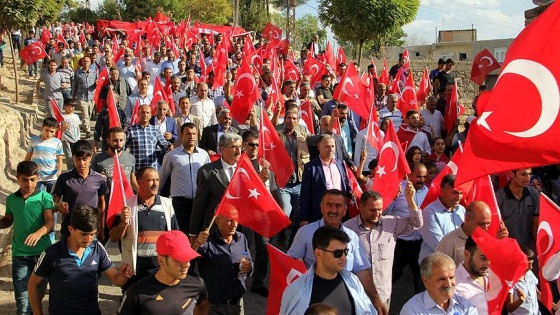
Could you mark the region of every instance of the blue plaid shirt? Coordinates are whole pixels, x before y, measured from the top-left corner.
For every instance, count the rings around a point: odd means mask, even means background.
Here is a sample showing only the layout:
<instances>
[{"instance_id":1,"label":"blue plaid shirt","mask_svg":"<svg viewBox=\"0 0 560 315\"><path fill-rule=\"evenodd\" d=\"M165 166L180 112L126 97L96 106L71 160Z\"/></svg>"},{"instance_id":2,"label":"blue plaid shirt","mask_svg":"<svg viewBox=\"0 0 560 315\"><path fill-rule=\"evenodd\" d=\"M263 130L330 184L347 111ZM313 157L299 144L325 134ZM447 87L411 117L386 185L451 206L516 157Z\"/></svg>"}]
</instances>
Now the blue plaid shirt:
<instances>
[{"instance_id":1,"label":"blue plaid shirt","mask_svg":"<svg viewBox=\"0 0 560 315\"><path fill-rule=\"evenodd\" d=\"M166 141L158 128L152 125L144 127L140 124L136 124L131 126L127 133L126 149L136 158L135 169L137 170L143 167L153 167L158 169L158 165L157 161L156 152L158 145L163 152L167 152L168 148L171 145Z\"/></svg>"},{"instance_id":2,"label":"blue plaid shirt","mask_svg":"<svg viewBox=\"0 0 560 315\"><path fill-rule=\"evenodd\" d=\"M72 91L78 100L86 100L88 101L93 100L96 87L96 82L98 78L98 73L94 70L90 69L87 74L81 67L76 72L74 76L74 81L72 85L73 91Z\"/></svg>"}]
</instances>

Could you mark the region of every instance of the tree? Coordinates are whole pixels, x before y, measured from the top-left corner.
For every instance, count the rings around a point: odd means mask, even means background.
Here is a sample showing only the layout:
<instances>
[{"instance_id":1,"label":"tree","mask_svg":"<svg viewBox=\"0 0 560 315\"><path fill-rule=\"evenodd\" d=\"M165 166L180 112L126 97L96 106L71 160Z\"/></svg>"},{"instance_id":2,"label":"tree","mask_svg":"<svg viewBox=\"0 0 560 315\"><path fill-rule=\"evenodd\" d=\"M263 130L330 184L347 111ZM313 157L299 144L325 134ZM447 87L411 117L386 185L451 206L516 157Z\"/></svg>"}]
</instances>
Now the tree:
<instances>
[{"instance_id":1,"label":"tree","mask_svg":"<svg viewBox=\"0 0 560 315\"><path fill-rule=\"evenodd\" d=\"M0 27L0 31L14 29L27 29L35 25L38 21L49 22L53 20L56 16L55 14L61 10L63 6L70 2L67 0L60 1L56 0L4 0L0 6ZM19 103L19 84L17 67L15 59L15 53L12 48L12 56L16 87L16 102ZM7 36L10 42L10 46L13 47L11 41L11 36Z\"/></svg>"},{"instance_id":2,"label":"tree","mask_svg":"<svg viewBox=\"0 0 560 315\"><path fill-rule=\"evenodd\" d=\"M190 14L192 20L197 20L202 21L205 23L216 24L220 25L225 24L231 21L232 19L233 10L231 1L227 0L192 0L187 3L185 1L183 12Z\"/></svg>"},{"instance_id":3,"label":"tree","mask_svg":"<svg viewBox=\"0 0 560 315\"><path fill-rule=\"evenodd\" d=\"M119 19L119 11L123 11L122 10L119 6L115 0L104 0L98 7L95 12L96 16L100 19L107 20L112 20Z\"/></svg>"},{"instance_id":4,"label":"tree","mask_svg":"<svg viewBox=\"0 0 560 315\"><path fill-rule=\"evenodd\" d=\"M296 30L295 43L292 43L293 47L304 49L306 45L312 39L313 35L317 34L320 40L326 40L326 33L325 29L319 27L319 22L318 18L310 14L306 14L300 18L296 20Z\"/></svg>"},{"instance_id":5,"label":"tree","mask_svg":"<svg viewBox=\"0 0 560 315\"><path fill-rule=\"evenodd\" d=\"M263 29L266 24L269 20L268 14L266 10L266 1L260 0L241 0L240 5L239 12L240 10L241 25L247 30L259 31Z\"/></svg>"},{"instance_id":6,"label":"tree","mask_svg":"<svg viewBox=\"0 0 560 315\"><path fill-rule=\"evenodd\" d=\"M323 25L331 27L337 37L343 40L347 40L358 45L358 62L361 62L362 50L365 43L369 40L375 40L379 41L402 26L413 21L417 13L420 4L420 0L355 0L351 1L343 0L319 0L319 17Z\"/></svg>"}]
</instances>

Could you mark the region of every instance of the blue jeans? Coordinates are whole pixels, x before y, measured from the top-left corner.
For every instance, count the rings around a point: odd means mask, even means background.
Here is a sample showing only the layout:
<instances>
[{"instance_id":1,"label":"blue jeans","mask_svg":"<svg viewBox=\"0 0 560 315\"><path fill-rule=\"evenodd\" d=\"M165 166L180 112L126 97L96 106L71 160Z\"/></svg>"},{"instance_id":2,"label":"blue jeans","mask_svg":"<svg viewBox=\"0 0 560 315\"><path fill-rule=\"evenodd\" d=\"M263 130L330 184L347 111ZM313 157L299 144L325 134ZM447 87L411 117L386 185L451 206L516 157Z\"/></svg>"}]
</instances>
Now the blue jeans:
<instances>
[{"instance_id":1,"label":"blue jeans","mask_svg":"<svg viewBox=\"0 0 560 315\"><path fill-rule=\"evenodd\" d=\"M31 314L32 312L29 302L28 291L28 285L29 279L38 260L39 256L14 256L12 259L12 273L14 290L18 315L25 314ZM47 280L45 277L39 288L39 293L42 299L45 295L47 284Z\"/></svg>"},{"instance_id":2,"label":"blue jeans","mask_svg":"<svg viewBox=\"0 0 560 315\"><path fill-rule=\"evenodd\" d=\"M294 211L294 215L299 213L300 194L301 184L300 183L296 184L289 184L284 188L279 188L279 193L281 206L286 215L290 216L291 212Z\"/></svg>"},{"instance_id":3,"label":"blue jeans","mask_svg":"<svg viewBox=\"0 0 560 315\"><path fill-rule=\"evenodd\" d=\"M39 74L38 69L38 61L37 61L33 63L28 65L28 76L30 76L30 77L34 75L37 76Z\"/></svg>"}]
</instances>

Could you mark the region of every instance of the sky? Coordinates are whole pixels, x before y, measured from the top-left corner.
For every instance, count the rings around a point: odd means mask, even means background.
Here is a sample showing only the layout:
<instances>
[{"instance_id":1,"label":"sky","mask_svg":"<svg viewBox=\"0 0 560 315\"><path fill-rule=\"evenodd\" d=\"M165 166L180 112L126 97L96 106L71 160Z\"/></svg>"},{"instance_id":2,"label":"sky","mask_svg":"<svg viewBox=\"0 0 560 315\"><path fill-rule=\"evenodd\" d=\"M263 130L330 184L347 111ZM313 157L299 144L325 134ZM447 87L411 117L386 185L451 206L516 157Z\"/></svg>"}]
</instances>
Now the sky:
<instances>
[{"instance_id":1,"label":"sky","mask_svg":"<svg viewBox=\"0 0 560 315\"><path fill-rule=\"evenodd\" d=\"M509 38L515 38L524 27L524 11L531 8L535 7L531 0L421 0L421 5L414 21L402 28L409 37L411 44L429 44L435 42L436 30L465 29L477 28L478 40ZM307 3L296 8L296 17L298 18L306 14L318 16L318 0L308 0ZM90 0L92 9L95 9L102 0ZM333 33L329 32L328 39L332 41Z\"/></svg>"}]
</instances>

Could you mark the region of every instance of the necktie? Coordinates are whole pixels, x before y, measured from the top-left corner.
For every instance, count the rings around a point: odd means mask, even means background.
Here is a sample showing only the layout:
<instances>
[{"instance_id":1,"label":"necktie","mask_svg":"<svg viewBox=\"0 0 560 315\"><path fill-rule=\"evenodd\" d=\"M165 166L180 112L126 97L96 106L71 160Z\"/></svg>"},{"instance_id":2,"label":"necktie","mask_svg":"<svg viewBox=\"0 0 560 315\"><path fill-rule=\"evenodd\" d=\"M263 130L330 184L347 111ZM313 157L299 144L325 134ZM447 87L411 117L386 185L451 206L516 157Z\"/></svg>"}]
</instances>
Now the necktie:
<instances>
[{"instance_id":1,"label":"necktie","mask_svg":"<svg viewBox=\"0 0 560 315\"><path fill-rule=\"evenodd\" d=\"M228 169L229 176L230 182L233 176L234 171L234 167L232 166L228 167Z\"/></svg>"}]
</instances>

